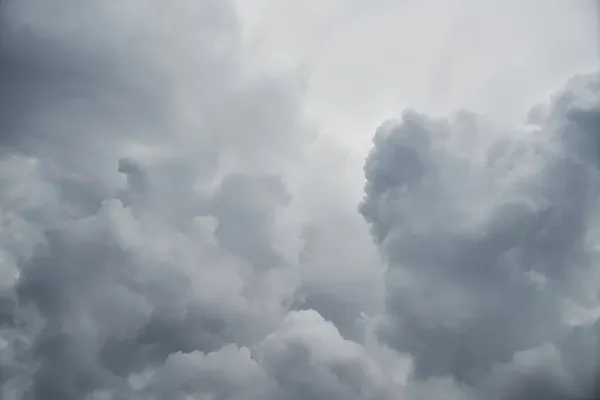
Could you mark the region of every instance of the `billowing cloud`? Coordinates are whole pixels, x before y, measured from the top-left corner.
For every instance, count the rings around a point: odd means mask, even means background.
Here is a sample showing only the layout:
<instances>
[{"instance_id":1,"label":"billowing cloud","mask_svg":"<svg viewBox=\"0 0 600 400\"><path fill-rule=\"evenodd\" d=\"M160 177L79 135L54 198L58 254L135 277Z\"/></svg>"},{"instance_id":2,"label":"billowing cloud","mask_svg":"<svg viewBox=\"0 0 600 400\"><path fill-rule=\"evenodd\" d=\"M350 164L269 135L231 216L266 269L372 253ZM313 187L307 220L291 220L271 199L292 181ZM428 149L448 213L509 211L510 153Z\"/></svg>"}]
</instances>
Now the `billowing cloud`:
<instances>
[{"instance_id":1,"label":"billowing cloud","mask_svg":"<svg viewBox=\"0 0 600 400\"><path fill-rule=\"evenodd\" d=\"M310 179L294 178L288 172L296 168L316 135L302 117L303 84L294 71L264 69L247 62L237 16L228 2L214 1L158 3L84 2L66 0L52 3L31 0L3 2L2 18L0 120L1 311L0 374L3 399L172 398L187 395L215 398L260 398L292 395L285 383L294 377L276 365L292 350L276 347L280 329L315 329L316 340L347 341L316 311L301 311L296 323L293 310L320 308L337 321L343 308L345 331L358 337L360 312L373 310L378 296L364 291L356 298L335 298L368 281L375 286L381 274L368 263L348 271L343 281L333 283L342 268L377 259L371 249L359 260L338 261L330 246L341 247L340 238L324 229L330 222L309 217L312 210L325 213L321 201L300 203L298 199L310 199ZM339 388L334 374L315 395L355 393L357 388ZM357 214L351 218L345 236L366 238ZM313 353L315 344L300 337L298 344ZM316 376L311 363L302 366L309 381ZM325 175L318 184L330 187L336 181ZM260 347L264 361L257 361L254 354ZM308 242L311 235L319 238L315 245Z\"/></svg>"},{"instance_id":2,"label":"billowing cloud","mask_svg":"<svg viewBox=\"0 0 600 400\"><path fill-rule=\"evenodd\" d=\"M351 193L363 177L352 177L344 150L320 137L304 113L306 83L297 71L257 62L232 2L215 0L156 2L6 0L2 2L0 54L0 398L17 400L218 399L354 399L358 400L520 398L566 396L591 389L598 360L598 274L595 251L598 185L598 76L577 77L546 107L536 108L534 124L526 130L500 128L466 111L451 119L436 119L407 110L401 122L385 124L377 134L366 167L366 195L358 213Z\"/></svg>"},{"instance_id":3,"label":"billowing cloud","mask_svg":"<svg viewBox=\"0 0 600 400\"><path fill-rule=\"evenodd\" d=\"M449 376L461 382L492 391L484 398L504 398L495 376L502 377L522 395L511 394L510 398L547 398L553 384L566 392L589 389L599 358L597 319L600 314L598 252L598 197L600 193L599 145L600 109L600 75L575 77L538 115L540 120L524 129L497 128L476 115L462 112L449 119L431 117L407 110L400 121L384 124L376 134L373 149L366 162L366 196L359 210L370 224L374 238L389 265L386 280L386 315L380 330L381 338L399 351L413 354L416 379Z\"/></svg>"}]
</instances>

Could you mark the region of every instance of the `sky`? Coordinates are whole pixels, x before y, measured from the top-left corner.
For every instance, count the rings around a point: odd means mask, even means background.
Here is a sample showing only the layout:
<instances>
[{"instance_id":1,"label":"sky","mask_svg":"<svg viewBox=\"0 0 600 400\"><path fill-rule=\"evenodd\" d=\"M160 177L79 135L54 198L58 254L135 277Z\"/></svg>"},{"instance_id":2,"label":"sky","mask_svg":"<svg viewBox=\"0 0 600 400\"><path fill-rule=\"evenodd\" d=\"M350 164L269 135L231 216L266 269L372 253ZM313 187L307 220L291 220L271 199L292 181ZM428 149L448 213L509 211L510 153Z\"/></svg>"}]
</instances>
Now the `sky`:
<instances>
[{"instance_id":1,"label":"sky","mask_svg":"<svg viewBox=\"0 0 600 400\"><path fill-rule=\"evenodd\" d=\"M160 1L1 0L0 11L0 400L364 400L593 399L600 368L600 95L599 12L595 0L497 1L454 0L400 1L182 0Z\"/></svg>"}]
</instances>

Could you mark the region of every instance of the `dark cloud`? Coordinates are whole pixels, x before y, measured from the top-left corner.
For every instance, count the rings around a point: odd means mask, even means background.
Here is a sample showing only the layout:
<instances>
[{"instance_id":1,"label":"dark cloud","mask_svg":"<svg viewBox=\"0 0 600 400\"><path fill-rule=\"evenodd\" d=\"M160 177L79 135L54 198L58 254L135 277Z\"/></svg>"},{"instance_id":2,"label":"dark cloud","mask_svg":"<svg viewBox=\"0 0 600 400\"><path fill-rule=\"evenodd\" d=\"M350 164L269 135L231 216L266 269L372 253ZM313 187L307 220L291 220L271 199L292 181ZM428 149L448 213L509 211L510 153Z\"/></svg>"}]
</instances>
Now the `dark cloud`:
<instances>
[{"instance_id":1,"label":"dark cloud","mask_svg":"<svg viewBox=\"0 0 600 400\"><path fill-rule=\"evenodd\" d=\"M302 119L303 83L292 73L247 67L238 19L229 2L213 1L188 2L90 2L25 0L3 2L0 52L0 246L0 399L153 399L174 398L254 399L298 397L297 382L303 381L310 392L312 379L320 379L314 398L357 397L362 390L377 391L360 367L369 357L361 353L343 359L346 347L358 352L362 345L348 341L314 310L295 312L299 288L310 297L317 291L329 292L316 271L334 277L344 265L327 262L332 253L312 247L311 256L321 264L311 269L299 261L305 224L321 232L324 222L299 220L294 214L301 211L283 174L303 158L304 147L315 135ZM351 327L364 303L356 298L345 312ZM315 354L314 345L342 360L305 359L303 354ZM311 308L325 308L332 314L350 302L338 301L326 306L319 300L311 302ZM362 278L348 273L346 282L335 288L344 294ZM340 247L339 239L328 233L330 242ZM353 224L352 233L365 227Z\"/></svg>"},{"instance_id":2,"label":"dark cloud","mask_svg":"<svg viewBox=\"0 0 600 400\"><path fill-rule=\"evenodd\" d=\"M598 150L600 103L600 77L596 74L574 78L565 89L553 99L546 116L532 131L496 130L476 115L461 113L451 119L434 119L411 111L405 112L401 121L386 124L376 133L373 150L366 161L366 196L359 209L370 224L374 238L389 264L386 282L386 319L381 328L381 337L396 349L414 356L416 379L446 375L476 387L485 387L497 364L511 370L509 398L562 398L592 384L597 366L597 328L582 328L577 313L598 313L598 264L596 231L600 177ZM534 352L540 346L550 346L556 354L554 358L518 372L516 354ZM593 339L583 344L577 330L588 330ZM537 372L538 368L554 368L554 362L561 371ZM495 386L496 396L504 390ZM572 381L584 376L586 382ZM585 364L587 376L580 369Z\"/></svg>"},{"instance_id":3,"label":"dark cloud","mask_svg":"<svg viewBox=\"0 0 600 400\"><path fill-rule=\"evenodd\" d=\"M0 398L17 400L292 399L471 399L585 394L591 390L598 361L597 280L595 234L598 183L598 81L596 76L577 78L541 112L534 132L504 131L465 111L449 121L407 111L402 122L381 127L366 166L367 188L361 212L370 224L380 254L389 267L386 273L365 225L348 196L347 158L334 146L318 140L303 115L304 84L294 71L265 68L250 53L232 2L215 0L158 2L3 0L0 48L0 296Z\"/></svg>"}]
</instances>

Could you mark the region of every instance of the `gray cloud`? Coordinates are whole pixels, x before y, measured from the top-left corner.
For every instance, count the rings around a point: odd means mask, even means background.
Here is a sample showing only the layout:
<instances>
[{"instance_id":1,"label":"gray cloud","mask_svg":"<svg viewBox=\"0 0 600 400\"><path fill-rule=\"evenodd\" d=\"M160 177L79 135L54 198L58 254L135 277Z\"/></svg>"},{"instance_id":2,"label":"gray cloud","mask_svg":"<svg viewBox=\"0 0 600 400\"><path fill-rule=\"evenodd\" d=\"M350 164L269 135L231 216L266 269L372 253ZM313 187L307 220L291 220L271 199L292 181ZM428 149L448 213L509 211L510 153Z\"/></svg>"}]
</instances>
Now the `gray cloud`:
<instances>
[{"instance_id":1,"label":"gray cloud","mask_svg":"<svg viewBox=\"0 0 600 400\"><path fill-rule=\"evenodd\" d=\"M381 127L366 166L367 188L361 212L371 226L376 249L361 216L347 197L346 155L317 136L303 114L304 82L292 71L264 68L253 61L232 2L214 0L157 2L6 0L2 2L0 53L0 302L0 398L17 400L216 399L359 399L502 398L505 393L524 398L543 390L569 395L593 381L597 358L597 281L593 246L598 178L598 80L594 77L575 79L547 108L541 108L535 132L505 131L466 111L451 121L407 112L402 122Z\"/></svg>"},{"instance_id":2,"label":"gray cloud","mask_svg":"<svg viewBox=\"0 0 600 400\"><path fill-rule=\"evenodd\" d=\"M600 78L596 75L576 77L553 99L539 125L522 131L495 128L476 115L461 113L450 119L435 119L410 111L405 112L401 121L384 125L376 134L373 149L366 162L366 197L359 209L370 224L374 238L390 266L386 279L386 318L380 330L381 337L396 349L414 355L416 379L447 375L483 390L489 383L494 389L484 397L499 396L503 391L492 376L510 374L507 384L520 394L510 393L510 398L549 398L549 393L564 391L557 399L592 383L598 360L597 329L586 324L578 315L598 312L597 224L600 177L598 166L598 117L600 113ZM572 381L582 377L582 364L588 369L586 382ZM537 354L551 351L550 358L536 362ZM584 345L578 330L587 331L588 338ZM531 365L519 370L522 359Z\"/></svg>"},{"instance_id":3,"label":"gray cloud","mask_svg":"<svg viewBox=\"0 0 600 400\"><path fill-rule=\"evenodd\" d=\"M352 377L363 379L357 388L349 374L341 384L332 368L345 368L344 361L305 360L303 354L316 352L314 346L329 351L327 342L361 350L361 345L347 340L314 309L295 313L302 296L313 299L309 308L325 308L333 315L345 305L346 330L358 330L353 322L364 308L361 299L318 301L317 291L331 293L319 274L335 277L344 265L328 261L331 251L303 243L302 234L309 225L319 233L328 221L298 220L293 213L304 213L284 173L303 159L305 147L315 136L302 119L303 83L291 72L248 68L236 13L226 1L122 3L118 1L95 3L64 0L51 4L35 0L3 2L0 53L0 220L0 382L2 399L106 399L219 398L252 399L296 396L297 381L308 385L325 373L314 398L354 395L373 386L358 366L369 357L361 354L349 360ZM364 278L367 267L336 285L335 290L347 294ZM351 224L350 237L363 232L363 225ZM312 254L309 262L300 260L301 249ZM340 246L339 239L328 233L329 244ZM283 371L287 358L299 364ZM306 377L294 377L294 368Z\"/></svg>"}]
</instances>

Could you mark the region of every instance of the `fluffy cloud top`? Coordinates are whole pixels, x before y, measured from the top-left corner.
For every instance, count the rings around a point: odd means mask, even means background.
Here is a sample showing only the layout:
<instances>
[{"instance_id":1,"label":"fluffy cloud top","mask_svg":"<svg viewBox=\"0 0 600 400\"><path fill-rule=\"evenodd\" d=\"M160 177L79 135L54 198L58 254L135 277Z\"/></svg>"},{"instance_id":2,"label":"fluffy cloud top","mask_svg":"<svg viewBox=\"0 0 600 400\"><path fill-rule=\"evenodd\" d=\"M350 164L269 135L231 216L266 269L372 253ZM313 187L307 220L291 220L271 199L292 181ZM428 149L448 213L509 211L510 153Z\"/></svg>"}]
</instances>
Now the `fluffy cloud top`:
<instances>
[{"instance_id":1,"label":"fluffy cloud top","mask_svg":"<svg viewBox=\"0 0 600 400\"><path fill-rule=\"evenodd\" d=\"M411 111L379 128L365 167L365 198L358 210L345 199L344 153L316 136L303 111L304 83L294 71L269 68L253 60L232 3L217 0L156 2L5 0L2 4L0 52L0 398L13 400L222 399L354 399L359 400L583 398L593 391L598 360L600 270L598 264L600 165L600 75L575 77L548 105L536 108L535 119L525 128L498 127L471 113L436 119Z\"/></svg>"},{"instance_id":2,"label":"fluffy cloud top","mask_svg":"<svg viewBox=\"0 0 600 400\"><path fill-rule=\"evenodd\" d=\"M538 367L578 387L583 376L582 365L591 374L597 362L594 343L582 347L580 332L587 331L597 342L599 306L598 199L600 184L599 154L600 75L575 77L554 99L538 122L524 129L495 128L476 115L462 112L450 119L436 119L407 110L400 121L386 124L376 133L373 150L366 161L366 197L359 209L370 224L374 238L390 267L386 279L386 316L380 332L385 341L399 351L414 355L416 377L449 376L469 384L495 387L489 376L511 364L517 370L523 362L527 374L537 374Z\"/></svg>"}]
</instances>

